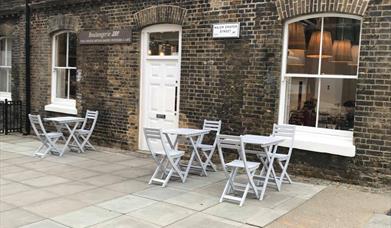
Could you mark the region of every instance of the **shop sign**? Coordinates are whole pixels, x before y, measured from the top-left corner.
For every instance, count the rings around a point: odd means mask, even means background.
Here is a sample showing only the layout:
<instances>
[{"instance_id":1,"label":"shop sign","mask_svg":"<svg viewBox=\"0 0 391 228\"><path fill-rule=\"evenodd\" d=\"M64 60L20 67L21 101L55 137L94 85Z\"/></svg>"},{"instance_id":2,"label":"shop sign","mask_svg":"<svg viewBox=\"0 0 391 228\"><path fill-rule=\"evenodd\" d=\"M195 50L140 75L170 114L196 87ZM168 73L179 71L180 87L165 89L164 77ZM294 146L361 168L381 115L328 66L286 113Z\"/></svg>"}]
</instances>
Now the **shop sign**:
<instances>
[{"instance_id":1,"label":"shop sign","mask_svg":"<svg viewBox=\"0 0 391 228\"><path fill-rule=\"evenodd\" d=\"M84 31L80 32L79 37L80 43L81 45L88 44L114 44L125 43L129 43L131 42L132 34L132 30L129 28L125 29L111 30L102 30Z\"/></svg>"},{"instance_id":2,"label":"shop sign","mask_svg":"<svg viewBox=\"0 0 391 228\"><path fill-rule=\"evenodd\" d=\"M221 24L213 24L213 38L239 38L240 32L240 23L225 23Z\"/></svg>"}]
</instances>

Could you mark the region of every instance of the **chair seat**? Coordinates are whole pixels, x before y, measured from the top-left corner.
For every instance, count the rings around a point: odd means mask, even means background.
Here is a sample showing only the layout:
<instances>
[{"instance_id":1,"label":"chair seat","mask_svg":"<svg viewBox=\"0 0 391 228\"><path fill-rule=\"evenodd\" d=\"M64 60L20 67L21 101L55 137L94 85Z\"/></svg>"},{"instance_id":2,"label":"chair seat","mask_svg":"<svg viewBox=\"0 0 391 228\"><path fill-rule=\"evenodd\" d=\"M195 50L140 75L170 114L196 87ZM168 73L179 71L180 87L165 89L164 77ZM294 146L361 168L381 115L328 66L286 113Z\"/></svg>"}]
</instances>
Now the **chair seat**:
<instances>
[{"instance_id":1,"label":"chair seat","mask_svg":"<svg viewBox=\"0 0 391 228\"><path fill-rule=\"evenodd\" d=\"M241 160L234 160L226 164L226 166L233 167L245 168L244 167L244 162ZM260 166L260 163L256 162L252 162L248 161L246 163L248 168L251 170L256 169Z\"/></svg>"},{"instance_id":2,"label":"chair seat","mask_svg":"<svg viewBox=\"0 0 391 228\"><path fill-rule=\"evenodd\" d=\"M58 138L63 136L63 134L59 132L49 132L48 134L47 132L47 137L52 138Z\"/></svg>"},{"instance_id":3,"label":"chair seat","mask_svg":"<svg viewBox=\"0 0 391 228\"><path fill-rule=\"evenodd\" d=\"M198 143L197 148L200 148L202 150L212 150L213 149L213 145L201 144L199 144Z\"/></svg>"},{"instance_id":4,"label":"chair seat","mask_svg":"<svg viewBox=\"0 0 391 228\"><path fill-rule=\"evenodd\" d=\"M170 157L174 157L175 158L180 157L184 155L184 151L173 150L169 150L167 153L168 153ZM166 152L162 150L163 151L156 151L155 153L159 155L163 155L165 156L166 154Z\"/></svg>"},{"instance_id":5,"label":"chair seat","mask_svg":"<svg viewBox=\"0 0 391 228\"><path fill-rule=\"evenodd\" d=\"M89 134L90 130L78 129L75 131L75 134L85 135Z\"/></svg>"}]
</instances>

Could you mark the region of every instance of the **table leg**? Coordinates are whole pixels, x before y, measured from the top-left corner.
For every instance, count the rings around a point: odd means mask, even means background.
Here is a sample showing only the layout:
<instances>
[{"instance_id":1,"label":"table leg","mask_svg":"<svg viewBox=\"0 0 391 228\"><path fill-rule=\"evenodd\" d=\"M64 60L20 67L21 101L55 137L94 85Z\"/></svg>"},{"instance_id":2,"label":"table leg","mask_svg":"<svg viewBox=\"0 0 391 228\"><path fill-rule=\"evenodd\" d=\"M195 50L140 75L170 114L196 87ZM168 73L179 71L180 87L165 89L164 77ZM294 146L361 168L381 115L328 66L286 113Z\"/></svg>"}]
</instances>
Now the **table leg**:
<instances>
[{"instance_id":1,"label":"table leg","mask_svg":"<svg viewBox=\"0 0 391 228\"><path fill-rule=\"evenodd\" d=\"M65 122L65 126L68 130L70 134L65 144L64 149L61 155L61 157L64 152L66 147L67 149L68 145L72 139L72 137L75 141L81 152L84 152L84 150L81 146L78 140L74 135L75 132L79 123L75 123L74 127L71 129L69 125L66 123Z\"/></svg>"},{"instance_id":2,"label":"table leg","mask_svg":"<svg viewBox=\"0 0 391 228\"><path fill-rule=\"evenodd\" d=\"M270 146L269 150L265 148L265 152L267 153L269 151L273 150L271 157L269 158L268 154L266 154L268 165L266 174L265 178L261 191L260 198L258 199L262 200L264 200L263 199L267 186L270 174L272 173L270 172L274 172L273 166L274 158L275 160L275 155L277 148L275 145L274 145ZM272 147L274 146L274 148Z\"/></svg>"},{"instance_id":3,"label":"table leg","mask_svg":"<svg viewBox=\"0 0 391 228\"><path fill-rule=\"evenodd\" d=\"M195 154L196 161L197 160L198 160L200 164L202 171L202 173L206 176L207 176L206 167L203 162L198 152L198 150L196 146L192 137L189 137L189 139L191 143L193 148L193 153L191 154Z\"/></svg>"}]
</instances>

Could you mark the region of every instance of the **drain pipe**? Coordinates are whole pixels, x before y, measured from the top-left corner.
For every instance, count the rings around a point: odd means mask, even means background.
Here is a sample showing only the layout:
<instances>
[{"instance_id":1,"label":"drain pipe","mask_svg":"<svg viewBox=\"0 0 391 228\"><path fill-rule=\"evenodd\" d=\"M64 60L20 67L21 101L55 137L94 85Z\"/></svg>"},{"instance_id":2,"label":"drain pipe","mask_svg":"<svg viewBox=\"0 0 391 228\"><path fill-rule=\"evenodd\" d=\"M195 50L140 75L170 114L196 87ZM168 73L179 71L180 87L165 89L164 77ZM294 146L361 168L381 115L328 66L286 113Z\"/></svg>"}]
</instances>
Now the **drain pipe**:
<instances>
[{"instance_id":1,"label":"drain pipe","mask_svg":"<svg viewBox=\"0 0 391 228\"><path fill-rule=\"evenodd\" d=\"M26 109L25 118L25 133L23 134L27 135L30 134L30 124L28 116L31 112L31 73L30 69L31 65L30 60L30 20L31 22L30 15L30 11L29 0L26 0L25 3L25 105Z\"/></svg>"}]
</instances>

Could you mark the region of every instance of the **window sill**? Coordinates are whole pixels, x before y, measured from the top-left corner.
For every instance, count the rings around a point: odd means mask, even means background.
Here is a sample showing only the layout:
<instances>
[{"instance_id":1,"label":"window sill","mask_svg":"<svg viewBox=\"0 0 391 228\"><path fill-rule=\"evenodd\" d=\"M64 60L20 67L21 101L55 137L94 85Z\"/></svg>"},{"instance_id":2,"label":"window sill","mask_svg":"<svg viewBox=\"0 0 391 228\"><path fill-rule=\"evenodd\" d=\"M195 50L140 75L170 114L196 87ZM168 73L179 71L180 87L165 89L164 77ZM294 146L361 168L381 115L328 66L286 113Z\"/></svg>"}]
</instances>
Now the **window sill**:
<instances>
[{"instance_id":1,"label":"window sill","mask_svg":"<svg viewBox=\"0 0 391 228\"><path fill-rule=\"evenodd\" d=\"M45 109L45 111L57 112L60 113L71 114L75 115L77 114L77 110L76 107L68 105L61 104L57 104L53 103L53 104L46 105L44 109Z\"/></svg>"},{"instance_id":2,"label":"window sill","mask_svg":"<svg viewBox=\"0 0 391 228\"><path fill-rule=\"evenodd\" d=\"M7 92L0 92L0 101L5 101L7 99L9 101L11 101L12 100L11 95L11 93Z\"/></svg>"},{"instance_id":3,"label":"window sill","mask_svg":"<svg viewBox=\"0 0 391 228\"><path fill-rule=\"evenodd\" d=\"M356 149L353 143L353 132L335 130L321 129L308 129L305 127L297 127L295 137L294 148L299 149L322 153L326 153L348 157L354 157ZM285 146L289 146L289 142L284 142L280 145Z\"/></svg>"}]
</instances>

